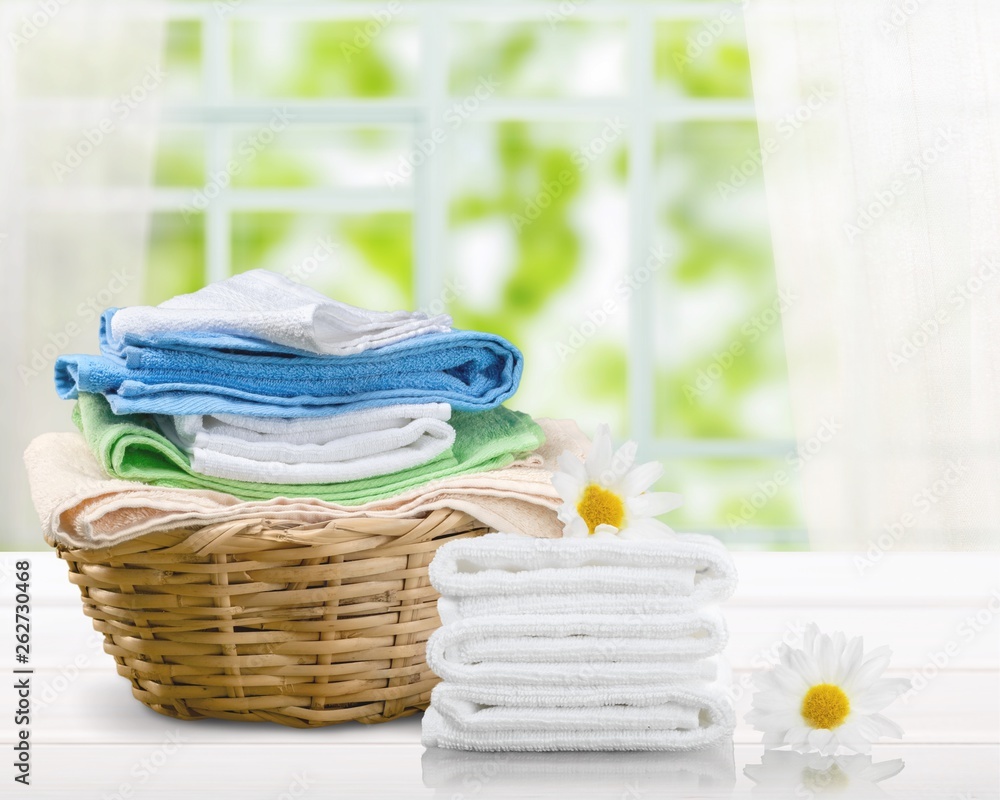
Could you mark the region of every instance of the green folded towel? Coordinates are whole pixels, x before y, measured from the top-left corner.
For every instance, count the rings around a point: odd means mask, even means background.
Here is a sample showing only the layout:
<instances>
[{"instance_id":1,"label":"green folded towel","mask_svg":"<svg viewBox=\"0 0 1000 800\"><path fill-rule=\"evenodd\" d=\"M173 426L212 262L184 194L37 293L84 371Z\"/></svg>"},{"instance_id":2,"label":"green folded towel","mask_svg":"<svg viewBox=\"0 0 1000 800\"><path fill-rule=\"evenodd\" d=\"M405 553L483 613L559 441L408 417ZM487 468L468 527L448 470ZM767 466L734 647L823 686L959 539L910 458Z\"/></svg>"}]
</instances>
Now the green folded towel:
<instances>
[{"instance_id":1,"label":"green folded towel","mask_svg":"<svg viewBox=\"0 0 1000 800\"><path fill-rule=\"evenodd\" d=\"M501 407L479 412L453 412L451 422L457 433L452 448L422 465L390 474L335 484L262 484L216 478L193 472L188 457L158 430L154 417L147 415L114 415L104 395L81 392L72 416L97 459L112 477L162 486L213 490L230 494L243 500L263 500L278 497L311 497L344 505L359 505L392 496L433 481L464 474L501 468L539 447L545 441L542 429L528 415Z\"/></svg>"}]
</instances>

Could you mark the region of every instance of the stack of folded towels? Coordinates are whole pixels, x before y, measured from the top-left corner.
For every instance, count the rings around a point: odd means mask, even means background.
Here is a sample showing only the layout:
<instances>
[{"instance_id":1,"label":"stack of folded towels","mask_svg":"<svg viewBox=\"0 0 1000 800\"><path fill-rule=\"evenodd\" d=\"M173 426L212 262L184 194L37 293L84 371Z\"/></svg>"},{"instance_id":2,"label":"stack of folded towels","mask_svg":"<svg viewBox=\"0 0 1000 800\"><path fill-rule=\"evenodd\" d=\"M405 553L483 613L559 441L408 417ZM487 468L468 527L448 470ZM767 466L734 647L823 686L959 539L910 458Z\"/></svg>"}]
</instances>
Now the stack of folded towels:
<instances>
[{"instance_id":1,"label":"stack of folded towels","mask_svg":"<svg viewBox=\"0 0 1000 800\"><path fill-rule=\"evenodd\" d=\"M558 447L585 448L585 441L572 424L536 420L501 405L516 392L523 367L520 351L497 335L452 329L450 317L407 312L374 312L342 304L275 273L256 269L154 307L108 309L101 319L99 355L67 355L56 361L55 378L60 397L77 400L73 417L85 445L102 469L95 472L69 434L48 434L33 442L26 455L34 498L50 541L85 547L112 545L123 539L192 522L228 521L255 517L308 522L355 513L412 517L442 506L466 510L488 525L513 521L520 528L542 523L542 535L558 536L557 495L544 481L549 456L540 451L549 434ZM507 499L527 505L506 516L500 508Z\"/></svg>"},{"instance_id":2,"label":"stack of folded towels","mask_svg":"<svg viewBox=\"0 0 1000 800\"><path fill-rule=\"evenodd\" d=\"M443 625L428 641L426 660L442 681L434 690L423 723L424 745L486 751L627 750L688 750L710 746L730 735L735 725L725 667L718 657L726 642L726 627L716 605L731 596L736 584L735 568L725 548L713 537L686 535L664 540L580 539L541 540L508 533L451 542L440 548L429 569L430 580L441 595L438 606Z\"/></svg>"}]
</instances>

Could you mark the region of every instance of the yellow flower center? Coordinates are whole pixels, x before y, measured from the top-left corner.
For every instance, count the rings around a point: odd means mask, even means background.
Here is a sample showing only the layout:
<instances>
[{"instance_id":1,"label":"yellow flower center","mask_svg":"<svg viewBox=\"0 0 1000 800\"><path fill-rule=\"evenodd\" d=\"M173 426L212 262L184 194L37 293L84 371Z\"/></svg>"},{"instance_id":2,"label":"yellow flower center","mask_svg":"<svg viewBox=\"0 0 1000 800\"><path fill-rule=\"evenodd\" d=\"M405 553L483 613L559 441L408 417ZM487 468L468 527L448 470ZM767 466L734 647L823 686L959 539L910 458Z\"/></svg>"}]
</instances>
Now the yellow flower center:
<instances>
[{"instance_id":1,"label":"yellow flower center","mask_svg":"<svg viewBox=\"0 0 1000 800\"><path fill-rule=\"evenodd\" d=\"M815 729L833 729L841 725L846 719L850 711L850 702L847 696L841 688L833 684L824 684L813 685L805 695L801 708L801 715L807 724Z\"/></svg>"},{"instance_id":2,"label":"yellow flower center","mask_svg":"<svg viewBox=\"0 0 1000 800\"><path fill-rule=\"evenodd\" d=\"M588 527L590 535L594 533L598 525L607 524L619 529L623 526L625 515L625 507L622 498L613 492L597 484L589 484L585 489L577 507L577 511Z\"/></svg>"}]
</instances>

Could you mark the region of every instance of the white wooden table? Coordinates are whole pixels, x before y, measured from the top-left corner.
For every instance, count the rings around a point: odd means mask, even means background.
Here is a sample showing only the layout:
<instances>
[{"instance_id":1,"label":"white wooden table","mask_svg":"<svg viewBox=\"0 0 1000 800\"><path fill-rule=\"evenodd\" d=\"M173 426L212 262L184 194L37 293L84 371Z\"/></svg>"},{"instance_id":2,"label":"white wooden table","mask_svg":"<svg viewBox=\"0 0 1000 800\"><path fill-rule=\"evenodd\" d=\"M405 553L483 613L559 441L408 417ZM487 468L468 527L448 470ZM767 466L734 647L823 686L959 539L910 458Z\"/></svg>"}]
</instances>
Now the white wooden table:
<instances>
[{"instance_id":1,"label":"white wooden table","mask_svg":"<svg viewBox=\"0 0 1000 800\"><path fill-rule=\"evenodd\" d=\"M0 797L71 797L75 800L230 796L242 798L400 798L577 797L636 798L673 797L814 797L848 784L838 797L946 798L968 800L1000 797L1000 557L980 554L889 554L862 574L851 554L736 553L741 589L726 609L732 638L727 654L733 668L738 719L750 708L749 675L771 661L780 641L796 642L805 623L815 620L823 629L865 635L868 648L888 643L895 652L891 674L912 677L922 671L930 676L920 690L887 711L907 731L903 742L876 745L874 761L903 758L903 772L877 785L835 774L808 772L802 760L774 769L773 784L758 786L744 774L744 766L762 763L759 735L741 722L734 737L734 763L725 751L691 758L670 754L613 754L477 755L425 749L419 744L419 716L377 726L351 724L309 731L208 720L184 723L154 713L135 700L81 611L77 589L67 582L65 565L50 552L0 554L0 627L4 631L0 696ZM14 564L20 557L31 560L32 640L31 786L13 782L14 707Z\"/></svg>"}]
</instances>

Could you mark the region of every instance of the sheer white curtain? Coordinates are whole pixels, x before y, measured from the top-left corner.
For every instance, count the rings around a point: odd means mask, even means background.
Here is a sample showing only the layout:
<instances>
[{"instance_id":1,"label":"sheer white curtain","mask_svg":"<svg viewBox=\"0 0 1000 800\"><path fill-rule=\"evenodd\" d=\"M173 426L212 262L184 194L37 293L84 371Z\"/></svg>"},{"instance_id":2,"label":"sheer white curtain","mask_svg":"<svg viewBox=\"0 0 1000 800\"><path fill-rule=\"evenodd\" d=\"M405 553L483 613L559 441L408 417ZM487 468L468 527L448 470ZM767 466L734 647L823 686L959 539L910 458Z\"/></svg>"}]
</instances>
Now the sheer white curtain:
<instances>
[{"instance_id":1,"label":"sheer white curtain","mask_svg":"<svg viewBox=\"0 0 1000 800\"><path fill-rule=\"evenodd\" d=\"M0 3L0 286L4 343L0 351L5 384L0 431L0 477L4 517L0 549L42 547L20 459L27 442L40 431L70 429L70 404L56 399L52 386L52 366L58 352L96 352L97 313L103 306L133 304L140 299L151 206L149 200L158 109L168 77L160 70L164 24L159 4L142 0L124 2L39 0Z\"/></svg>"},{"instance_id":2,"label":"sheer white curtain","mask_svg":"<svg viewBox=\"0 0 1000 800\"><path fill-rule=\"evenodd\" d=\"M1000 94L1000 4L994 0L748 0L746 20L779 287L793 298L784 323L807 524L814 547L865 550L861 564L873 565L889 550L909 548L997 548L1000 440Z\"/></svg>"}]
</instances>

